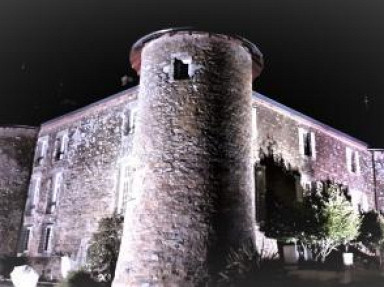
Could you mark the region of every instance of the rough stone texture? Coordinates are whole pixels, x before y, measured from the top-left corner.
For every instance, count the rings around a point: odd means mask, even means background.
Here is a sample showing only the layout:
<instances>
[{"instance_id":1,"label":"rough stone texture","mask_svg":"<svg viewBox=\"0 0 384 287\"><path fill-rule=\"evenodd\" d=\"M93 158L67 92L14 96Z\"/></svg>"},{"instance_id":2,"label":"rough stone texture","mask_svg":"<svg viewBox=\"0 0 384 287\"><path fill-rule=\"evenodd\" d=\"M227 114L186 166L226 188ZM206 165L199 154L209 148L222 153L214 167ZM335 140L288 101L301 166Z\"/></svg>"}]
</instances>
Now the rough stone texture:
<instances>
[{"instance_id":1,"label":"rough stone texture","mask_svg":"<svg viewBox=\"0 0 384 287\"><path fill-rule=\"evenodd\" d=\"M41 163L34 162L32 177L41 176L41 183L38 202L31 215L26 214L24 218L24 226L32 226L32 233L28 250L25 254L30 257L33 265L39 272L49 278L58 278L60 273L60 257L65 254L69 256L80 265L84 263L88 241L96 230L100 219L111 215L115 212L116 204L116 194L119 166L120 162L129 150L132 134L125 138L122 134L123 119L125 110L130 107L129 103L136 98L136 90L132 89L68 115L43 124L38 135L39 139L48 137L48 148L45 156ZM54 176L57 172L61 172L63 180L57 195L55 212L48 213L48 199L52 193ZM68 136L67 147L62 159L54 160L54 144L56 136L64 131ZM43 251L44 230L47 225L53 226L51 248L47 251Z\"/></svg>"},{"instance_id":2,"label":"rough stone texture","mask_svg":"<svg viewBox=\"0 0 384 287\"><path fill-rule=\"evenodd\" d=\"M21 224L25 201L27 193L29 180L32 164L32 158L37 130L36 128L28 127L0 127L0 255L16 255L17 240Z\"/></svg>"},{"instance_id":3,"label":"rough stone texture","mask_svg":"<svg viewBox=\"0 0 384 287\"><path fill-rule=\"evenodd\" d=\"M371 150L371 154L373 157L374 167L373 165L374 173L374 180L376 184L375 191L376 189L376 209L381 212L384 213L384 150Z\"/></svg>"},{"instance_id":4,"label":"rough stone texture","mask_svg":"<svg viewBox=\"0 0 384 287\"><path fill-rule=\"evenodd\" d=\"M166 35L150 42L142 51L141 79L138 108L138 129L134 142L133 155L137 161L134 182L134 199L127 208L122 245L113 286L197 286L207 280L208 268L223 262L223 256L230 247L235 247L245 240L254 238L254 208L251 157L251 55L238 43L204 33L179 33L171 36ZM173 55L189 55L194 66L198 68L190 79L173 81L169 73Z\"/></svg>"},{"instance_id":5,"label":"rough stone texture","mask_svg":"<svg viewBox=\"0 0 384 287\"><path fill-rule=\"evenodd\" d=\"M297 170L301 176L300 180L302 185L313 182L320 181L331 180L348 188L351 196L360 195L360 192L365 194L368 200L368 204L371 208L375 208L374 199L373 177L372 168L372 161L371 154L366 144L341 133L316 121L272 101L260 95L254 94L254 103L257 113L257 142L254 146L257 150L265 153L268 147L272 148L274 154L282 158L289 169ZM309 158L300 154L299 141L299 128L303 128L308 131L314 133L316 156L315 158ZM360 171L356 173L351 173L347 167L347 158L346 151L347 147L354 151L358 151L359 159Z\"/></svg>"},{"instance_id":6,"label":"rough stone texture","mask_svg":"<svg viewBox=\"0 0 384 287\"><path fill-rule=\"evenodd\" d=\"M83 264L89 238L96 229L100 218L111 215L117 208L120 170L122 164L129 164L136 177L129 191L124 238L115 287L143 285L185 286L194 285L206 275L208 263L216 262L213 254L222 255L228 246L237 244L244 239L256 237L257 248L268 258L278 252L275 240L266 238L255 221L256 217L262 224L263 206L267 185L265 167L260 165L260 152L270 148L277 157L281 157L289 168L299 172L297 191L304 193L306 184L329 179L348 187L356 204L364 194L370 208L375 208L375 189L377 197L377 209L384 211L384 150L368 150L368 145L254 92L251 99L250 80L251 57L242 47L230 41L228 37L217 38L214 34L176 34L170 37L162 37L148 44L143 51L138 125L135 130L126 131L127 111L136 108L138 89L133 88L64 116L42 124L40 128L39 139L48 138L48 149L42 162L35 155L32 177L41 176L41 185L37 203L31 214L24 216L23 226L31 228L30 246L25 255L29 256L34 269L45 278L60 278L60 257L69 255L75 266ZM0 128L0 254L14 254L25 199L37 130L22 128ZM300 154L299 128L313 132L316 144L316 158L308 158ZM173 55L189 63L192 79L173 81L171 61ZM63 184L58 194L55 211L47 215L48 199L52 191L52 179L57 172L62 172ZM55 137L64 131L68 136L68 147L61 160L53 160ZM359 153L360 172L352 173L347 168L347 147ZM47 252L42 251L43 229L49 224L53 227L52 248ZM134 157L131 153L134 137L136 141ZM251 110L251 103L256 109L255 118ZM257 193L252 192L257 185Z\"/></svg>"}]
</instances>

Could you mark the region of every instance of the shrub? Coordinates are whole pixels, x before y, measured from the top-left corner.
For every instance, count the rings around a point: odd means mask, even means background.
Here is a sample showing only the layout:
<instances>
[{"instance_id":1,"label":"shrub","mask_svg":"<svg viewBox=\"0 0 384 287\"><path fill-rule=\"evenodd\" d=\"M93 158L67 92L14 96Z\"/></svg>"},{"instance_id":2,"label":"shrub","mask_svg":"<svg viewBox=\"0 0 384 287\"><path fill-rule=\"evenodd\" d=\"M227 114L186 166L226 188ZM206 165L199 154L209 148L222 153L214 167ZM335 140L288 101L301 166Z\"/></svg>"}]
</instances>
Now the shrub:
<instances>
[{"instance_id":1,"label":"shrub","mask_svg":"<svg viewBox=\"0 0 384 287\"><path fill-rule=\"evenodd\" d=\"M69 273L68 277L62 282L59 285L59 287L101 287L102 285L96 281L91 277L91 274L83 270L77 270L79 271L74 271Z\"/></svg>"},{"instance_id":2,"label":"shrub","mask_svg":"<svg viewBox=\"0 0 384 287\"><path fill-rule=\"evenodd\" d=\"M88 261L88 266L91 272L97 276L100 281L109 282L113 281L114 274L119 253L123 226L123 217L118 215L114 215L111 217L104 218L100 220L97 232L93 234L87 253Z\"/></svg>"},{"instance_id":3,"label":"shrub","mask_svg":"<svg viewBox=\"0 0 384 287\"><path fill-rule=\"evenodd\" d=\"M303 220L305 224L301 224L303 228L297 238L307 246L311 246L314 252L315 259L324 262L327 256L341 244L348 244L358 237L361 220L358 213L354 209L351 203L347 199L344 193L342 193L337 185L332 183L327 183L322 193L314 193L304 198L303 206L304 212Z\"/></svg>"},{"instance_id":4,"label":"shrub","mask_svg":"<svg viewBox=\"0 0 384 287\"><path fill-rule=\"evenodd\" d=\"M384 217L375 211L373 210L362 214L362 220L360 228L360 234L357 240L367 247L371 252L375 252L378 250L383 248L384 242Z\"/></svg>"},{"instance_id":5,"label":"shrub","mask_svg":"<svg viewBox=\"0 0 384 287\"><path fill-rule=\"evenodd\" d=\"M313 251L315 259L324 262L327 256L341 244L347 244L358 237L361 220L359 216L346 196L340 189L338 185L330 182L325 182L322 190L311 191L303 197L303 201L289 204L272 197L268 207L273 206L273 211L267 219L265 231L267 236L275 238L280 241L286 242L291 241L299 242L304 247Z\"/></svg>"},{"instance_id":6,"label":"shrub","mask_svg":"<svg viewBox=\"0 0 384 287\"><path fill-rule=\"evenodd\" d=\"M26 257L17 257L3 256L5 257L0 257L0 275L4 277L9 278L10 274L16 266L27 265L28 263L28 261Z\"/></svg>"},{"instance_id":7,"label":"shrub","mask_svg":"<svg viewBox=\"0 0 384 287\"><path fill-rule=\"evenodd\" d=\"M226 264L223 270L218 273L213 281L209 286L221 286L219 287L230 286L236 287L245 286L252 286L255 284L262 286L272 286L273 280L280 279L279 275L283 269L275 267L281 267L278 263L278 261L273 258L262 258L255 248L254 244L250 240L245 243L235 250L231 250L227 256Z\"/></svg>"}]
</instances>

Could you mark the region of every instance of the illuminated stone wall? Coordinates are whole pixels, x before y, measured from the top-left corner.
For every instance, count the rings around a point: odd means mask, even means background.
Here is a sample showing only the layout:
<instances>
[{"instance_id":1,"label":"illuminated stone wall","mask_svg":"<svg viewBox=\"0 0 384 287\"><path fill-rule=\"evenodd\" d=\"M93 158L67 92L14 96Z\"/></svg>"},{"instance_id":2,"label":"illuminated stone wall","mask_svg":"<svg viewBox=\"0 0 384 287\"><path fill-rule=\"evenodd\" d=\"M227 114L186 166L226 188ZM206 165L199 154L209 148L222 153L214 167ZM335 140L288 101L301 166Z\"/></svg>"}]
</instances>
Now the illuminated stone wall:
<instances>
[{"instance_id":1,"label":"illuminated stone wall","mask_svg":"<svg viewBox=\"0 0 384 287\"><path fill-rule=\"evenodd\" d=\"M50 278L52 273L54 278L59 278L59 256L70 255L72 259L80 265L84 263L88 241L96 230L100 219L112 215L116 210L116 204L119 176L119 165L129 156L133 134L124 135L123 131L126 111L135 105L136 89L131 89L57 119L42 124L38 137L39 140L47 140L47 148L44 158L38 162L36 156L33 168L32 178L40 178L40 186L36 205L31 214L24 217L24 227L31 227L31 237L28 251L19 252L33 258L34 266L39 269L40 274L44 273L46 277ZM61 159L55 158L55 139L62 134L67 138L65 151ZM56 196L56 205L53 211L48 209L54 186L55 177L59 172L62 176L62 180ZM44 250L44 230L47 225L52 226L52 237L49 250ZM52 260L44 260L51 257Z\"/></svg>"},{"instance_id":2,"label":"illuminated stone wall","mask_svg":"<svg viewBox=\"0 0 384 287\"><path fill-rule=\"evenodd\" d=\"M233 247L250 238L256 242L263 253L273 255L277 250L276 241L264 237L256 222L257 214L262 215L266 184L260 161L262 154L271 151L278 158L284 160L287 168L299 171L297 197L310 185L320 181L331 180L348 188L355 206L366 209L375 207L374 181L371 152L366 144L252 91L252 62L250 54L238 41L226 36L196 32L176 32L151 41L142 49L141 82L138 86L71 113L41 124L37 142L35 129L0 128L0 187L12 192L0 194L0 253L15 253L16 239L27 192L28 179L33 160L33 168L30 182L39 177L40 187L32 212L24 216L23 228L32 228L28 250L19 250L20 254L28 255L39 273L49 278L60 278L60 257L65 254L80 265L84 263L87 245L101 218L113 214L119 207L122 166L129 166L130 184L126 195L127 209L123 243L114 286L196 286L221 262L229 247ZM384 204L384 151L374 151L377 198L380 210ZM58 192L54 210L47 212L56 174L62 174L62 183ZM304 131L312 135L313 156L304 156L300 139ZM59 159L55 159L56 138L64 134L67 140L65 151ZM47 140L47 148L43 159L36 156L32 161L33 147L43 140ZM44 228L52 225L53 234L50 250L43 250ZM175 78L175 60L189 68ZM351 163L347 158L351 152L358 156L356 171L351 171ZM137 111L138 122L132 127L131 117L133 109ZM258 171L261 177L253 179Z\"/></svg>"},{"instance_id":3,"label":"illuminated stone wall","mask_svg":"<svg viewBox=\"0 0 384 287\"><path fill-rule=\"evenodd\" d=\"M259 154L267 152L268 147L272 148L274 155L282 158L289 169L296 170L300 173L300 185L304 187L309 184L315 184L316 182L330 180L347 187L352 198L353 203L363 209L371 208L375 207L371 153L368 149L367 144L342 133L334 129L271 100L256 93L254 95L254 105L256 106L257 118L257 140L254 145ZM300 129L311 133L315 140L312 142L313 156L306 156L302 153L299 140L300 134ZM347 158L349 151L353 152L357 155L356 164L356 170L354 173L350 167L351 164Z\"/></svg>"},{"instance_id":4,"label":"illuminated stone wall","mask_svg":"<svg viewBox=\"0 0 384 287\"><path fill-rule=\"evenodd\" d=\"M0 127L0 255L16 255L16 250L18 235L19 234L28 186L32 163L33 152L36 140L37 128L21 127Z\"/></svg>"},{"instance_id":5,"label":"illuminated stone wall","mask_svg":"<svg viewBox=\"0 0 384 287\"><path fill-rule=\"evenodd\" d=\"M134 142L133 155L136 160L136 168L133 200L129 204L125 218L124 232L115 279L113 286L198 286L207 280L208 271L225 262L223 258L231 247L235 248L243 241L254 238L254 209L251 155L251 103L252 65L251 55L239 42L224 36L193 32L178 33L165 35L148 43L142 50L141 77L138 110L138 128ZM188 70L189 75L184 79L177 79L174 63L175 58L189 65Z\"/></svg>"},{"instance_id":6,"label":"illuminated stone wall","mask_svg":"<svg viewBox=\"0 0 384 287\"><path fill-rule=\"evenodd\" d=\"M380 149L376 149L378 150L372 150L371 153L373 156L375 164L374 165L374 178L376 185L376 192L377 196L376 200L377 204L377 209L383 213L384 213L384 150Z\"/></svg>"}]
</instances>

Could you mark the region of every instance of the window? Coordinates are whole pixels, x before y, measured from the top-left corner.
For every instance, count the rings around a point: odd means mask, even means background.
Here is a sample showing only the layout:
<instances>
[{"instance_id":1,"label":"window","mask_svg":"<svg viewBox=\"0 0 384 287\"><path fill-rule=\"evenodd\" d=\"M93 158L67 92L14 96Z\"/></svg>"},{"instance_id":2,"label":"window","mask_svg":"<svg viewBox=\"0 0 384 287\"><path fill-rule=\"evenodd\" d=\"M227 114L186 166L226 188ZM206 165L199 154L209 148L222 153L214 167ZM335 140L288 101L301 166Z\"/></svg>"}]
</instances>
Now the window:
<instances>
[{"instance_id":1,"label":"window","mask_svg":"<svg viewBox=\"0 0 384 287\"><path fill-rule=\"evenodd\" d=\"M124 214L126 208L127 202L133 199L132 196L131 184L132 182L132 168L129 164L125 163L123 163L120 168L119 177L118 195L117 208L117 212L121 214Z\"/></svg>"},{"instance_id":2,"label":"window","mask_svg":"<svg viewBox=\"0 0 384 287\"><path fill-rule=\"evenodd\" d=\"M66 132L60 132L56 137L54 145L54 150L53 159L56 161L63 159L67 149L68 137Z\"/></svg>"},{"instance_id":3,"label":"window","mask_svg":"<svg viewBox=\"0 0 384 287\"><path fill-rule=\"evenodd\" d=\"M189 74L188 72L189 68L189 64L184 61L180 59L174 58L173 61L173 69L174 73L173 76L174 80L180 80L189 79Z\"/></svg>"},{"instance_id":4,"label":"window","mask_svg":"<svg viewBox=\"0 0 384 287\"><path fill-rule=\"evenodd\" d=\"M136 109L130 109L132 110L128 110L124 115L123 124L123 134L126 136L130 134L134 133L136 125L137 111Z\"/></svg>"},{"instance_id":5,"label":"window","mask_svg":"<svg viewBox=\"0 0 384 287\"><path fill-rule=\"evenodd\" d=\"M315 140L315 136L314 132L310 132L302 128L299 128L299 143L300 153L303 157L315 159L316 157Z\"/></svg>"},{"instance_id":6,"label":"window","mask_svg":"<svg viewBox=\"0 0 384 287\"><path fill-rule=\"evenodd\" d=\"M47 227L46 225L43 235L43 251L45 252L49 252L51 251L52 239L52 235L53 229L52 225L48 225Z\"/></svg>"},{"instance_id":7,"label":"window","mask_svg":"<svg viewBox=\"0 0 384 287\"><path fill-rule=\"evenodd\" d=\"M33 176L30 183L26 205L26 215L29 216L33 213L32 212L35 208L38 202L39 192L40 188L41 178L40 176Z\"/></svg>"},{"instance_id":8,"label":"window","mask_svg":"<svg viewBox=\"0 0 384 287\"><path fill-rule=\"evenodd\" d=\"M44 138L39 138L37 144L35 156L35 163L36 165L40 165L43 164L44 158L45 160L46 153L48 146L48 137L42 137Z\"/></svg>"},{"instance_id":9,"label":"window","mask_svg":"<svg viewBox=\"0 0 384 287\"><path fill-rule=\"evenodd\" d=\"M348 147L346 149L346 162L348 171L353 174L356 174L360 172L359 154L358 151L355 151Z\"/></svg>"},{"instance_id":10,"label":"window","mask_svg":"<svg viewBox=\"0 0 384 287\"><path fill-rule=\"evenodd\" d=\"M23 226L22 232L20 238L21 238L19 244L19 252L21 253L26 252L29 250L30 240L32 232L32 227L30 226L25 226L24 228Z\"/></svg>"},{"instance_id":11,"label":"window","mask_svg":"<svg viewBox=\"0 0 384 287\"><path fill-rule=\"evenodd\" d=\"M62 174L63 173L59 172L55 174L52 179L52 184L50 192L48 196L47 205L47 213L50 214L54 213L56 209L57 204L57 198L60 191L62 187Z\"/></svg>"}]
</instances>

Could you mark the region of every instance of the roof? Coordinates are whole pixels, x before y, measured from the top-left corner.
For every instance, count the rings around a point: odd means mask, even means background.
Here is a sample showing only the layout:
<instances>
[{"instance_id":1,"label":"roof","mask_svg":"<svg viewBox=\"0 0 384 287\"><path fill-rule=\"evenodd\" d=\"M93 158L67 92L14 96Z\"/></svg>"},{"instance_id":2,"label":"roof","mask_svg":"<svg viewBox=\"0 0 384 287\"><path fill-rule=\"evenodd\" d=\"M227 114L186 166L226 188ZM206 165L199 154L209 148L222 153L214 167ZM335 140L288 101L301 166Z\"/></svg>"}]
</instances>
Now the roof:
<instances>
[{"instance_id":1,"label":"roof","mask_svg":"<svg viewBox=\"0 0 384 287\"><path fill-rule=\"evenodd\" d=\"M349 135L332 127L293 109L255 91L253 91L252 95L254 99L284 114L302 122L305 124L309 124L329 134L330 135L339 139L343 139L349 143L347 144L357 145L358 147L367 149L368 145L367 143ZM91 112L97 110L102 109L109 103L122 100L127 94L132 94L138 90L138 86L135 86L108 97L105 98L83 107L58 117L42 123L41 127L44 128L64 122L72 121L80 117L83 117L85 113ZM12 125L14 126L4 126L6 127L13 128L11 127L34 129L34 127L22 126Z\"/></svg>"},{"instance_id":2,"label":"roof","mask_svg":"<svg viewBox=\"0 0 384 287\"><path fill-rule=\"evenodd\" d=\"M133 87L129 88L113 95L107 97L85 106L63 115L52 119L42 123L40 128L45 128L59 124L63 122L73 121L80 118L85 116L85 113L94 112L98 110L101 110L105 108L107 104L118 102L126 96L134 93L138 89L138 85Z\"/></svg>"},{"instance_id":3,"label":"roof","mask_svg":"<svg viewBox=\"0 0 384 287\"><path fill-rule=\"evenodd\" d=\"M338 138L338 139L342 138L347 141L351 144L357 145L364 148L369 148L367 143L349 135L330 126L308 116L302 113L284 105L253 90L253 98L257 100L261 101L270 106L281 111L289 116L297 119L298 117L302 121L306 122L327 133L334 137Z\"/></svg>"}]
</instances>

